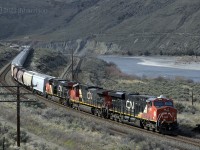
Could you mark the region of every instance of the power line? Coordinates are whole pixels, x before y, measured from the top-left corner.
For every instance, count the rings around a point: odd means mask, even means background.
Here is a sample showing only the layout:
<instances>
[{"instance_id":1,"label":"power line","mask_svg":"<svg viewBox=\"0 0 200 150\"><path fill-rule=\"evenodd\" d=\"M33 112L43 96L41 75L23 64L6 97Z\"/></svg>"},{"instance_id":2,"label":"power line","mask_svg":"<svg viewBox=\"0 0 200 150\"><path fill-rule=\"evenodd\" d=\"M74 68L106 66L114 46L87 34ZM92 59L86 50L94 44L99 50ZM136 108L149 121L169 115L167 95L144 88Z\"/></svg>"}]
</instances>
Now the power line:
<instances>
[{"instance_id":1,"label":"power line","mask_svg":"<svg viewBox=\"0 0 200 150\"><path fill-rule=\"evenodd\" d=\"M20 147L20 103L23 102L37 102L35 101L29 101L31 100L27 101L20 101L20 95L21 95L24 93L20 93L20 87L23 87L19 85L16 86L0 86L1 87L5 87L3 88L8 87L18 88L17 89L17 93L11 93L11 95L17 95L17 100L13 101L15 100L9 100L11 101L5 100L0 100L0 102L17 102L17 146ZM3 145L3 150L4 148L4 143ZM25 94L27 94L26 92Z\"/></svg>"}]
</instances>

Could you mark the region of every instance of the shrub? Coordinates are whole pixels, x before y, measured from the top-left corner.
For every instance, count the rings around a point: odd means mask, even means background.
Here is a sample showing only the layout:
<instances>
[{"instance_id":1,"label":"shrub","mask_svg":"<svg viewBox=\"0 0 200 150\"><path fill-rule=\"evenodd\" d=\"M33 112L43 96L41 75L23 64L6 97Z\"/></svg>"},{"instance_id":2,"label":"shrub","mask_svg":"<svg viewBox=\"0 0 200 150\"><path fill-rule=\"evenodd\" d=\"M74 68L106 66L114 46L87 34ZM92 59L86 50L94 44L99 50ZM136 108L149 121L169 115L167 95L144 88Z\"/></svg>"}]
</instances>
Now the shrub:
<instances>
[{"instance_id":1,"label":"shrub","mask_svg":"<svg viewBox=\"0 0 200 150\"><path fill-rule=\"evenodd\" d=\"M197 110L198 109L194 106L190 105L186 107L185 111L190 113L195 114L195 113Z\"/></svg>"},{"instance_id":2,"label":"shrub","mask_svg":"<svg viewBox=\"0 0 200 150\"><path fill-rule=\"evenodd\" d=\"M31 107L36 109L39 108L43 109L46 108L46 104L37 100L36 102L24 102L24 105L27 107Z\"/></svg>"},{"instance_id":3,"label":"shrub","mask_svg":"<svg viewBox=\"0 0 200 150\"><path fill-rule=\"evenodd\" d=\"M20 137L21 141L22 142L27 143L30 138L29 134L28 136L27 133L25 131L21 131Z\"/></svg>"},{"instance_id":4,"label":"shrub","mask_svg":"<svg viewBox=\"0 0 200 150\"><path fill-rule=\"evenodd\" d=\"M181 103L175 103L175 108L177 109L178 113L182 113L185 109L185 106Z\"/></svg>"}]
</instances>

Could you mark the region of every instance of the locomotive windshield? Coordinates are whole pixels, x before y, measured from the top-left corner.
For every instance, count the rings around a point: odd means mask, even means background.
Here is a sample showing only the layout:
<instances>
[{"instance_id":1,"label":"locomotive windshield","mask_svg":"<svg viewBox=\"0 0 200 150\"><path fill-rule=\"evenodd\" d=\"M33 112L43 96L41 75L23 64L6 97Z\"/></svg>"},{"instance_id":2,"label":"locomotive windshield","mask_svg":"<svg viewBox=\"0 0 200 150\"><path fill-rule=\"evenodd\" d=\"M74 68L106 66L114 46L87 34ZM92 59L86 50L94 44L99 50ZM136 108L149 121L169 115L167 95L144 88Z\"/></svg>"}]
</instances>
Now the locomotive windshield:
<instances>
[{"instance_id":1,"label":"locomotive windshield","mask_svg":"<svg viewBox=\"0 0 200 150\"><path fill-rule=\"evenodd\" d=\"M154 101L154 106L159 107L165 106L165 103L162 101Z\"/></svg>"},{"instance_id":2,"label":"locomotive windshield","mask_svg":"<svg viewBox=\"0 0 200 150\"><path fill-rule=\"evenodd\" d=\"M172 108L173 104L172 101L167 101L166 103L165 101L165 106L171 106Z\"/></svg>"},{"instance_id":3,"label":"locomotive windshield","mask_svg":"<svg viewBox=\"0 0 200 150\"><path fill-rule=\"evenodd\" d=\"M169 106L173 107L173 105L172 101L162 102L164 101L154 101L154 106L159 107L165 106Z\"/></svg>"}]
</instances>

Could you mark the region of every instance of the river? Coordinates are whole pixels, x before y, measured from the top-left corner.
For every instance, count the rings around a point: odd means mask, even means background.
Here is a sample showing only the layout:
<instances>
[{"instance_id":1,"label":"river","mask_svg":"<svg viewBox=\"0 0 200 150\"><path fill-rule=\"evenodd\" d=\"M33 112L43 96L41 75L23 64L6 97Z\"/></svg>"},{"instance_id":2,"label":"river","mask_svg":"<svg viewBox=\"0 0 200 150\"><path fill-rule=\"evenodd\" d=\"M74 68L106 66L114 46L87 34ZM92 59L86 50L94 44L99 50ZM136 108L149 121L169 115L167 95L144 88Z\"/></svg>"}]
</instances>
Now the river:
<instances>
[{"instance_id":1,"label":"river","mask_svg":"<svg viewBox=\"0 0 200 150\"><path fill-rule=\"evenodd\" d=\"M112 62L116 64L121 71L127 74L131 75L135 75L140 77L155 78L160 76L166 78L174 79L177 77L181 77L185 79L191 79L196 82L200 82L200 64L196 63L185 64L183 63L176 63L176 57L169 57L165 56L155 57L130 57L112 56L102 55L97 58L99 58L107 62Z\"/></svg>"}]
</instances>

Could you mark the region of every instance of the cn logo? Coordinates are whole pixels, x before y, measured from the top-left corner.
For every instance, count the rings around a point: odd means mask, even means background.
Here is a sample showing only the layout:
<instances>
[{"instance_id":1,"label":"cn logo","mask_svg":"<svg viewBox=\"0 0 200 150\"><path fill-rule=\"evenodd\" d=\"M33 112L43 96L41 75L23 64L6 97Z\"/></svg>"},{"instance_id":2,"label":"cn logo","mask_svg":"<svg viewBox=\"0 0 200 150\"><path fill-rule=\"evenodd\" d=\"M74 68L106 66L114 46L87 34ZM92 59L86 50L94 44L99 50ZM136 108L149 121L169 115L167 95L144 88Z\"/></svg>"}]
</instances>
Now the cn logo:
<instances>
[{"instance_id":1,"label":"cn logo","mask_svg":"<svg viewBox=\"0 0 200 150\"><path fill-rule=\"evenodd\" d=\"M134 109L134 102L132 102L128 99L126 102L126 107L128 110L133 109Z\"/></svg>"},{"instance_id":2,"label":"cn logo","mask_svg":"<svg viewBox=\"0 0 200 150\"><path fill-rule=\"evenodd\" d=\"M87 93L87 99L92 100L92 94L89 90Z\"/></svg>"}]
</instances>

